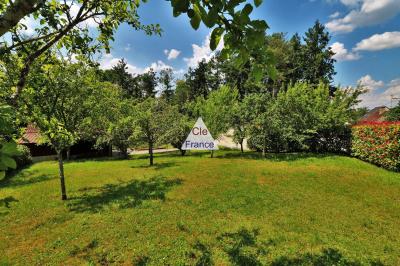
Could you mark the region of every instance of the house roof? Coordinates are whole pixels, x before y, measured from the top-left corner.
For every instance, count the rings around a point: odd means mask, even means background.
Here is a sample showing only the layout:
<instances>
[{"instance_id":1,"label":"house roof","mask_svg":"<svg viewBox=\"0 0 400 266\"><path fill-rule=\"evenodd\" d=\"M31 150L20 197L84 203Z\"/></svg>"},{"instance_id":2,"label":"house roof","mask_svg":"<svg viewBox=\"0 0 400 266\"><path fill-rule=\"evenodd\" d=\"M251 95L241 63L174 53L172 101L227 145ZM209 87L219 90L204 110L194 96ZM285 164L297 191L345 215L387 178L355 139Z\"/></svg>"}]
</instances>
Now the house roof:
<instances>
[{"instance_id":1,"label":"house roof","mask_svg":"<svg viewBox=\"0 0 400 266\"><path fill-rule=\"evenodd\" d=\"M380 106L373 109L366 114L360 119L359 123L372 122L382 122L386 121L385 114L390 110L388 107L384 106Z\"/></svg>"},{"instance_id":2,"label":"house roof","mask_svg":"<svg viewBox=\"0 0 400 266\"><path fill-rule=\"evenodd\" d=\"M26 127L24 135L18 140L18 144L38 144L42 138L39 129L32 124L28 124L28 126Z\"/></svg>"}]
</instances>

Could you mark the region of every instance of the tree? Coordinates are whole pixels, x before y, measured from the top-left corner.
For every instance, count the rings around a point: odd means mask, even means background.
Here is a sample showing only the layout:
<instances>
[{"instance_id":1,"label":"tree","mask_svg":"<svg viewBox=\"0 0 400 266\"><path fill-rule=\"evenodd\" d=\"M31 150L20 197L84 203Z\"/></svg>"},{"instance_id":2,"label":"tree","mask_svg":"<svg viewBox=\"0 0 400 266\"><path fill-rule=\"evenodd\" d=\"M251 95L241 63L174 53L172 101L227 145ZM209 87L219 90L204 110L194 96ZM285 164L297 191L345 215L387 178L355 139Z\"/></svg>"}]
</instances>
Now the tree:
<instances>
[{"instance_id":1,"label":"tree","mask_svg":"<svg viewBox=\"0 0 400 266\"><path fill-rule=\"evenodd\" d=\"M222 134L227 132L231 125L232 117L232 107L237 100L238 94L237 90L233 90L226 86L221 86L221 88L210 93L209 97L205 100L204 98L199 97L193 107L195 115L202 117L210 132L214 139L218 139ZM213 157L213 151L210 156Z\"/></svg>"},{"instance_id":2,"label":"tree","mask_svg":"<svg viewBox=\"0 0 400 266\"><path fill-rule=\"evenodd\" d=\"M171 114L175 116L175 118L173 124L169 127L165 135L165 142L169 143L175 148L179 149L180 152L182 156L184 156L186 152L186 150L182 150L182 146L188 135L194 123L189 117L179 113L177 109L174 109L177 111L172 111L176 114Z\"/></svg>"},{"instance_id":3,"label":"tree","mask_svg":"<svg viewBox=\"0 0 400 266\"><path fill-rule=\"evenodd\" d=\"M243 102L245 114L244 115L247 120L251 121L251 123L247 130L249 138L248 142L251 148L261 149L263 156L265 157L268 149L275 146L276 143L278 145L282 142L278 138L282 137L280 130L284 128L280 126L280 122L274 109L275 101L270 94L260 93L255 93L247 96Z\"/></svg>"},{"instance_id":4,"label":"tree","mask_svg":"<svg viewBox=\"0 0 400 266\"><path fill-rule=\"evenodd\" d=\"M179 107L180 111L183 111L185 103L186 103L189 101L189 97L190 89L185 80L177 80L173 98L173 103Z\"/></svg>"},{"instance_id":5,"label":"tree","mask_svg":"<svg viewBox=\"0 0 400 266\"><path fill-rule=\"evenodd\" d=\"M390 109L388 113L387 112L386 117L388 121L400 121L400 103L399 101L398 105Z\"/></svg>"},{"instance_id":6,"label":"tree","mask_svg":"<svg viewBox=\"0 0 400 266\"><path fill-rule=\"evenodd\" d=\"M17 149L17 145L12 137L15 132L14 125L13 121L15 120L15 116L11 107L5 104L0 103L0 179L4 178L7 169L12 168L10 169L15 169L17 165L13 157L14 156L19 154Z\"/></svg>"},{"instance_id":7,"label":"tree","mask_svg":"<svg viewBox=\"0 0 400 266\"><path fill-rule=\"evenodd\" d=\"M334 54L329 45L330 39L329 33L325 30L325 26L317 20L314 26L308 30L305 34L304 40L305 44L303 48L302 57L303 67L303 79L313 85L317 86L321 81L327 84L332 83L333 77L336 73L334 69L334 64L337 60L333 59Z\"/></svg>"},{"instance_id":8,"label":"tree","mask_svg":"<svg viewBox=\"0 0 400 266\"><path fill-rule=\"evenodd\" d=\"M127 98L139 99L142 98L142 92L139 85L139 78L135 77L131 74L127 72L128 67L127 62L123 59L118 61L117 65L113 66L112 69L102 71L102 80L111 82L119 86L124 96Z\"/></svg>"},{"instance_id":9,"label":"tree","mask_svg":"<svg viewBox=\"0 0 400 266\"><path fill-rule=\"evenodd\" d=\"M59 48L65 48L68 52L88 56L103 49L110 51L110 43L113 39L113 35L120 24L127 23L136 30L143 30L146 34L160 33L159 25L151 25L145 26L141 24L138 14L139 0L120 1L114 0L75 0L71 1L29 0L19 0L15 1L5 1L0 7L0 37L7 33L11 34L11 43L2 43L1 48L1 55L8 56L13 52L17 52L24 62L20 72L15 98L19 95L26 83L32 63L55 45ZM185 13L190 19L191 26L197 30L202 22L209 28L213 28L210 40L210 49L215 50L223 35L225 45L224 52L225 56L240 54L244 61L248 59L247 48L258 46L257 35L263 35L268 26L263 20L252 20L248 17L254 8L250 3L240 6L245 1L223 1L193 0L172 0L171 4L174 17ZM21 32L26 27L20 20L30 14L36 19L40 21L41 25L35 29L35 35L23 39ZM98 33L95 37L83 24L89 21L97 24ZM253 3L258 7L262 2L262 0L257 0Z\"/></svg>"},{"instance_id":10,"label":"tree","mask_svg":"<svg viewBox=\"0 0 400 266\"><path fill-rule=\"evenodd\" d=\"M157 78L156 74L153 69L149 69L147 72L139 76L140 82L140 88L144 97L147 98L151 97L153 98L155 97L157 92L156 90L157 82Z\"/></svg>"},{"instance_id":11,"label":"tree","mask_svg":"<svg viewBox=\"0 0 400 266\"><path fill-rule=\"evenodd\" d=\"M168 102L170 102L172 99L174 94L173 85L173 72L171 68L166 68L168 69L162 69L160 72L159 77L159 81L162 88L161 97L162 97Z\"/></svg>"},{"instance_id":12,"label":"tree","mask_svg":"<svg viewBox=\"0 0 400 266\"><path fill-rule=\"evenodd\" d=\"M175 116L176 112L174 112L171 106L167 104L165 100L158 98L148 98L140 103L136 105L135 112L135 130L131 138L135 143L147 143L148 147L149 155L149 162L151 167L153 164L153 150L156 145L165 143L166 139L165 134L166 134L176 118Z\"/></svg>"},{"instance_id":13,"label":"tree","mask_svg":"<svg viewBox=\"0 0 400 266\"><path fill-rule=\"evenodd\" d=\"M53 65L45 65L41 68L41 72L36 72L34 81L29 84L30 89L24 96L24 101L27 105L27 114L29 117L29 121L34 123L38 127L48 143L56 150L59 164L59 175L61 187L61 196L62 200L67 200L63 162L63 152L67 150L80 139L79 129L84 120L92 115L91 109L86 106L90 95L96 94L96 91L102 89L104 84L98 82L94 71L89 69L84 64L69 64L65 62L61 62L54 58Z\"/></svg>"},{"instance_id":14,"label":"tree","mask_svg":"<svg viewBox=\"0 0 400 266\"><path fill-rule=\"evenodd\" d=\"M187 74L185 74L186 82L189 87L189 99L194 100L199 97L207 98L208 94L212 90L210 84L210 66L204 59L200 62L196 68L189 68Z\"/></svg>"}]
</instances>

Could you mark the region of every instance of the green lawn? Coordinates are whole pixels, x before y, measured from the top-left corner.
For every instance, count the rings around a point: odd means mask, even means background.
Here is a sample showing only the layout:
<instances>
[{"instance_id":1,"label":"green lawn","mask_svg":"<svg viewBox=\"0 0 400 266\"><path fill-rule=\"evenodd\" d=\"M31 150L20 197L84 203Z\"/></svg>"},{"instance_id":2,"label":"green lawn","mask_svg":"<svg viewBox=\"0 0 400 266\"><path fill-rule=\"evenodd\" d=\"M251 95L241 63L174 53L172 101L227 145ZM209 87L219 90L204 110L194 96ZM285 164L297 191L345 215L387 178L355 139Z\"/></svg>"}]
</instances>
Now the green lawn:
<instances>
[{"instance_id":1,"label":"green lawn","mask_svg":"<svg viewBox=\"0 0 400 266\"><path fill-rule=\"evenodd\" d=\"M143 265L244 265L349 265L381 263L388 265L400 265L400 174L387 171L352 158L336 156L288 155L259 159L258 155L251 153L241 156L238 152L218 151L215 159L203 152L184 157L173 154L158 155L155 159L156 165L150 168L145 157L135 157L128 160L91 160L66 163L65 168L69 200L65 202L60 201L59 181L56 162L44 162L35 164L21 172L10 180L0 181L0 265L59 265L106 265L110 264Z\"/></svg>"}]
</instances>

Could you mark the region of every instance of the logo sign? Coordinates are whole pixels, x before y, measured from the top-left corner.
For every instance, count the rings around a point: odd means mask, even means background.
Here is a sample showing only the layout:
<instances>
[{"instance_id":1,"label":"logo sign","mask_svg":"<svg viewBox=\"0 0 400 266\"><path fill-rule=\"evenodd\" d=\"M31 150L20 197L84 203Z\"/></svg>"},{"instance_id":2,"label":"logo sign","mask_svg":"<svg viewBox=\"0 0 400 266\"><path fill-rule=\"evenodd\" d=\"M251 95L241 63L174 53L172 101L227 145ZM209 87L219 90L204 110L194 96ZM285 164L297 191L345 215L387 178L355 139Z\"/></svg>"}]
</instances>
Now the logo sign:
<instances>
[{"instance_id":1,"label":"logo sign","mask_svg":"<svg viewBox=\"0 0 400 266\"><path fill-rule=\"evenodd\" d=\"M218 148L211 134L204 123L201 117L200 117L195 124L184 143L182 145L182 150L218 150Z\"/></svg>"}]
</instances>

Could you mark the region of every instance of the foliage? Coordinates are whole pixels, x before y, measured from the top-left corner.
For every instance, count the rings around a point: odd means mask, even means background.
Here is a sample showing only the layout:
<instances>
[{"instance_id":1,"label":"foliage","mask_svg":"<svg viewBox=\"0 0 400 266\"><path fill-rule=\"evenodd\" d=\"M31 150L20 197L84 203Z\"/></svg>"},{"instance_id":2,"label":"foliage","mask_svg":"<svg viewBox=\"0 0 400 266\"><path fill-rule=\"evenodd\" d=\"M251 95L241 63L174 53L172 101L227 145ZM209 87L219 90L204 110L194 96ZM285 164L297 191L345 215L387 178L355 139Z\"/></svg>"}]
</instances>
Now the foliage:
<instances>
[{"instance_id":1,"label":"foliage","mask_svg":"<svg viewBox=\"0 0 400 266\"><path fill-rule=\"evenodd\" d=\"M250 116L253 116L250 131L250 145L261 150L269 150L277 152L288 151L313 151L324 152L328 151L333 152L345 152L349 150L350 140L350 132L349 125L354 122L354 108L358 102L357 98L361 94L361 90L357 89L340 89L336 91L333 97L330 96L330 87L321 83L321 84L315 88L307 83L297 83L288 87L287 91L280 91L276 99L270 99L268 96L257 94L244 99Z\"/></svg>"},{"instance_id":2,"label":"foliage","mask_svg":"<svg viewBox=\"0 0 400 266\"><path fill-rule=\"evenodd\" d=\"M352 127L352 154L361 159L381 166L393 170L400 170L400 122L387 122L385 123L365 123Z\"/></svg>"},{"instance_id":3,"label":"foliage","mask_svg":"<svg viewBox=\"0 0 400 266\"><path fill-rule=\"evenodd\" d=\"M387 120L390 121L400 121L400 103L399 101L398 105L390 109L388 113L385 115Z\"/></svg>"},{"instance_id":4,"label":"foliage","mask_svg":"<svg viewBox=\"0 0 400 266\"><path fill-rule=\"evenodd\" d=\"M18 144L17 149L19 153L17 156L14 156L17 166L18 169L22 168L32 163L32 157L30 151L28 147L24 145L19 145Z\"/></svg>"},{"instance_id":5,"label":"foliage","mask_svg":"<svg viewBox=\"0 0 400 266\"><path fill-rule=\"evenodd\" d=\"M136 143L146 143L148 146L150 158L150 165L153 165L153 149L155 145L168 143L168 137L167 132L169 132L169 128L173 125L176 118L177 111L178 110L168 104L165 100L158 98L149 98L139 103L135 107L135 116L134 120L135 128L131 138L132 141Z\"/></svg>"},{"instance_id":6,"label":"foliage","mask_svg":"<svg viewBox=\"0 0 400 266\"><path fill-rule=\"evenodd\" d=\"M122 58L117 64L110 69L102 71L100 71L100 75L103 81L108 81L115 84L119 86L124 97L127 98L139 99L143 97L143 93L140 87L140 76L134 76L127 71L128 69L127 62Z\"/></svg>"},{"instance_id":7,"label":"foliage","mask_svg":"<svg viewBox=\"0 0 400 266\"><path fill-rule=\"evenodd\" d=\"M174 78L173 77L173 72L171 68L167 68L160 71L159 77L158 79L162 88L161 95L167 102L170 102L172 99L174 94L173 87Z\"/></svg>"},{"instance_id":8,"label":"foliage","mask_svg":"<svg viewBox=\"0 0 400 266\"><path fill-rule=\"evenodd\" d=\"M0 179L4 177L7 169L16 169L17 165L13 157L20 154L17 148L16 144L12 138L12 135L14 130L14 126L13 122L15 116L11 107L7 105L0 103Z\"/></svg>"},{"instance_id":9,"label":"foliage","mask_svg":"<svg viewBox=\"0 0 400 266\"><path fill-rule=\"evenodd\" d=\"M226 132L230 127L232 123L232 107L237 100L238 95L237 90L234 90L226 86L221 86L221 88L210 93L209 97L205 100L203 97L199 97L192 107L193 117L202 117L210 132L214 139L218 139L220 135Z\"/></svg>"},{"instance_id":10,"label":"foliage","mask_svg":"<svg viewBox=\"0 0 400 266\"><path fill-rule=\"evenodd\" d=\"M177 109L173 109L174 114L175 118L173 122L174 123L170 125L165 133L165 142L166 142L170 143L173 147L179 149L181 153L181 155L185 155L186 151L187 150L182 150L182 145L186 139L190 131L193 126L194 122L185 115L178 113Z\"/></svg>"}]
</instances>

